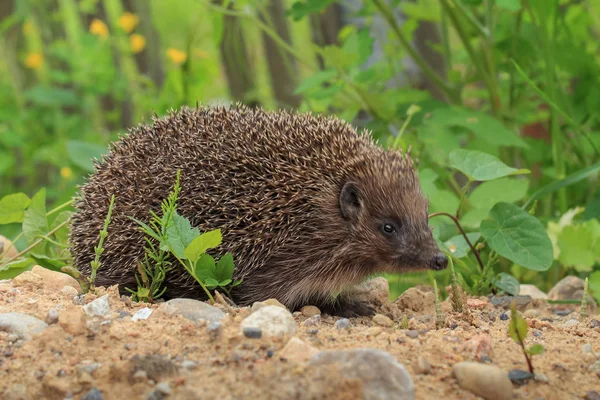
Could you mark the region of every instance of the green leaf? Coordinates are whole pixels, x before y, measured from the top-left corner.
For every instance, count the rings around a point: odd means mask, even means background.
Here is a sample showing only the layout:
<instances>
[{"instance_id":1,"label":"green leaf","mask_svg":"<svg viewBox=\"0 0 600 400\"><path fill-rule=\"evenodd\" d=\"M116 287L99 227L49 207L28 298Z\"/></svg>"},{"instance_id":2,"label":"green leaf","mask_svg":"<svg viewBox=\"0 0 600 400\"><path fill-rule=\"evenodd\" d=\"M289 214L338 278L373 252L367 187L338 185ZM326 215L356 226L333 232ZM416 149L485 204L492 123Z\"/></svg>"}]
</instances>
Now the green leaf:
<instances>
[{"instance_id":1,"label":"green leaf","mask_svg":"<svg viewBox=\"0 0 600 400\"><path fill-rule=\"evenodd\" d=\"M600 261L600 224L597 220L593 219L584 222L565 226L559 234L557 243L560 250L558 260L565 266L574 268L580 272L587 272L591 271L596 262Z\"/></svg>"},{"instance_id":2,"label":"green leaf","mask_svg":"<svg viewBox=\"0 0 600 400\"><path fill-rule=\"evenodd\" d=\"M219 282L219 286L224 287L230 284L233 281L230 279L226 279L226 280Z\"/></svg>"},{"instance_id":3,"label":"green leaf","mask_svg":"<svg viewBox=\"0 0 600 400\"><path fill-rule=\"evenodd\" d=\"M63 266L67 265L65 261L53 259L53 257L41 254L31 254L31 258L39 265L50 270L56 271L60 271Z\"/></svg>"},{"instance_id":4,"label":"green leaf","mask_svg":"<svg viewBox=\"0 0 600 400\"><path fill-rule=\"evenodd\" d=\"M234 268L234 263L233 256L231 253L227 253L221 257L216 266L216 279L220 281L231 280L233 274Z\"/></svg>"},{"instance_id":5,"label":"green leaf","mask_svg":"<svg viewBox=\"0 0 600 400\"><path fill-rule=\"evenodd\" d=\"M215 279L211 277L209 277L204 281L205 285L212 289L219 286L219 282Z\"/></svg>"},{"instance_id":6,"label":"green leaf","mask_svg":"<svg viewBox=\"0 0 600 400\"><path fill-rule=\"evenodd\" d=\"M536 218L515 205L502 202L495 205L489 213L489 218L481 222L480 229L482 235L490 247L502 256L528 269L542 271L549 269L553 260L553 247L549 237L541 222Z\"/></svg>"},{"instance_id":7,"label":"green leaf","mask_svg":"<svg viewBox=\"0 0 600 400\"><path fill-rule=\"evenodd\" d=\"M220 245L222 241L222 238L220 229L216 229L208 232L203 233L190 242L188 246L185 248L184 255L185 258L194 262L203 254L209 249L214 248Z\"/></svg>"},{"instance_id":8,"label":"green leaf","mask_svg":"<svg viewBox=\"0 0 600 400\"><path fill-rule=\"evenodd\" d=\"M470 250L469 246L462 234L459 234L447 240L444 244L452 254L455 258L461 258L466 256ZM471 233L467 233L467 236L472 244L475 245L475 242L480 238L481 234L478 232L473 232Z\"/></svg>"},{"instance_id":9,"label":"green leaf","mask_svg":"<svg viewBox=\"0 0 600 400\"><path fill-rule=\"evenodd\" d=\"M67 144L67 152L70 159L77 166L88 172L94 172L94 159L100 159L107 151L107 147L80 141L69 141Z\"/></svg>"},{"instance_id":10,"label":"green leaf","mask_svg":"<svg viewBox=\"0 0 600 400\"><path fill-rule=\"evenodd\" d=\"M197 279L204 283L205 283L208 278L216 279L216 267L215 262L213 257L207 254L202 254L198 259L194 267L194 273Z\"/></svg>"},{"instance_id":11,"label":"green leaf","mask_svg":"<svg viewBox=\"0 0 600 400\"><path fill-rule=\"evenodd\" d=\"M527 353L531 355L538 355L544 353L545 350L543 345L539 344L536 344L527 349Z\"/></svg>"},{"instance_id":12,"label":"green leaf","mask_svg":"<svg viewBox=\"0 0 600 400\"><path fill-rule=\"evenodd\" d=\"M597 301L600 301L600 270L599 270L590 274L589 279L589 289Z\"/></svg>"},{"instance_id":13,"label":"green leaf","mask_svg":"<svg viewBox=\"0 0 600 400\"><path fill-rule=\"evenodd\" d=\"M505 178L502 178L491 181L484 182L477 187L473 191L469 196L469 203L472 207L482 209L489 211L496 203L501 202L513 203L518 201L526 196L529 185L529 181L524 179Z\"/></svg>"},{"instance_id":14,"label":"green leaf","mask_svg":"<svg viewBox=\"0 0 600 400\"><path fill-rule=\"evenodd\" d=\"M36 264L35 261L30 258L24 259L16 260L8 264L0 265L0 279L2 280L7 279L11 279L23 272L29 270Z\"/></svg>"},{"instance_id":15,"label":"green leaf","mask_svg":"<svg viewBox=\"0 0 600 400\"><path fill-rule=\"evenodd\" d=\"M518 11L522 8L520 0L496 0L496 4L497 4L499 8L509 11L513 12Z\"/></svg>"},{"instance_id":16,"label":"green leaf","mask_svg":"<svg viewBox=\"0 0 600 400\"><path fill-rule=\"evenodd\" d=\"M511 175L530 173L528 169L516 169L508 166L497 158L489 154L474 150L456 149L451 152L449 156L449 162L451 167L460 171L472 180L481 181L487 181Z\"/></svg>"},{"instance_id":17,"label":"green leaf","mask_svg":"<svg viewBox=\"0 0 600 400\"><path fill-rule=\"evenodd\" d=\"M520 284L518 280L511 275L503 272L498 275L498 276L493 283L496 287L513 296L519 295L520 289Z\"/></svg>"},{"instance_id":18,"label":"green leaf","mask_svg":"<svg viewBox=\"0 0 600 400\"><path fill-rule=\"evenodd\" d=\"M286 14L292 17L294 21L298 21L307 16L311 14L315 14L320 12L325 9L328 5L335 0L301 0L293 3L291 8L287 12Z\"/></svg>"},{"instance_id":19,"label":"green leaf","mask_svg":"<svg viewBox=\"0 0 600 400\"><path fill-rule=\"evenodd\" d=\"M73 215L73 211L62 211L56 216L50 225L50 230L52 230L58 226L62 223L66 221ZM67 224L54 233L54 235L59 243L67 244L69 236L69 224Z\"/></svg>"},{"instance_id":20,"label":"green leaf","mask_svg":"<svg viewBox=\"0 0 600 400\"><path fill-rule=\"evenodd\" d=\"M23 223L23 233L29 245L30 245L37 239L42 236L45 236L49 231L49 225L46 213L46 192L44 187L34 195L31 200L31 204L25 212ZM45 250L47 247L47 242L43 242L35 248L36 254L45 254Z\"/></svg>"},{"instance_id":21,"label":"green leaf","mask_svg":"<svg viewBox=\"0 0 600 400\"><path fill-rule=\"evenodd\" d=\"M194 240L200 236L200 231L196 228L192 228L188 219L180 215L176 212L174 212L172 218L172 222L166 231L167 241L170 251L180 259L189 259L193 262L197 261L197 256L195 259L191 259L186 256L186 249Z\"/></svg>"},{"instance_id":22,"label":"green leaf","mask_svg":"<svg viewBox=\"0 0 600 400\"><path fill-rule=\"evenodd\" d=\"M337 71L333 69L328 69L319 71L303 80L294 91L295 94L300 94L305 93L315 88L321 88L322 84L329 81L337 76Z\"/></svg>"},{"instance_id":23,"label":"green leaf","mask_svg":"<svg viewBox=\"0 0 600 400\"><path fill-rule=\"evenodd\" d=\"M0 224L20 223L23 222L24 216L24 212L31 202L28 196L23 193L18 193L5 196L0 200Z\"/></svg>"},{"instance_id":24,"label":"green leaf","mask_svg":"<svg viewBox=\"0 0 600 400\"><path fill-rule=\"evenodd\" d=\"M514 302L511 306L511 318L509 324L509 334L512 339L517 343L523 343L528 331L528 326L526 322L523 318L517 311Z\"/></svg>"},{"instance_id":25,"label":"green leaf","mask_svg":"<svg viewBox=\"0 0 600 400\"><path fill-rule=\"evenodd\" d=\"M236 280L232 283L232 287L234 287L240 285L242 282L241 278L240 280Z\"/></svg>"}]
</instances>

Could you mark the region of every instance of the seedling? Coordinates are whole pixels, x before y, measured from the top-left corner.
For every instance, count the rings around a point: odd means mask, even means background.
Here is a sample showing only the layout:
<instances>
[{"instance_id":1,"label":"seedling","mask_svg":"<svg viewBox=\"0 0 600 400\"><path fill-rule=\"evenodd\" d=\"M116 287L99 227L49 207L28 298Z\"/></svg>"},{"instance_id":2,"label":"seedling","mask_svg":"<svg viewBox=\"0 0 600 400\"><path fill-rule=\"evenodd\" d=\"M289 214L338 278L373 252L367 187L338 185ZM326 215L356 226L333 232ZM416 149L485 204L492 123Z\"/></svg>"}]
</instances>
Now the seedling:
<instances>
[{"instance_id":1,"label":"seedling","mask_svg":"<svg viewBox=\"0 0 600 400\"><path fill-rule=\"evenodd\" d=\"M451 274L452 300L453 311L460 313L462 313L463 309L462 289L458 283L456 275L454 268L454 264L451 256L448 258L450 267Z\"/></svg>"},{"instance_id":2,"label":"seedling","mask_svg":"<svg viewBox=\"0 0 600 400\"><path fill-rule=\"evenodd\" d=\"M533 376L534 370L532 363L532 357L536 355L544 353L544 347L540 344L536 344L526 349L524 342L525 338L528 332L528 326L525 320L521 316L516 309L516 304L514 300L511 305L511 318L509 324L509 335L521 348L526 359L529 371Z\"/></svg>"},{"instance_id":3,"label":"seedling","mask_svg":"<svg viewBox=\"0 0 600 400\"><path fill-rule=\"evenodd\" d=\"M109 226L113 210L115 197L113 193L110 200L107 216L106 216L103 228L100 232L100 237L98 245L94 247L95 255L94 260L90 262L91 268L91 274L88 278L88 286L84 289L94 290L95 281L97 273L101 266L100 259L101 256L104 251L103 245L106 238L108 234L108 226Z\"/></svg>"},{"instance_id":4,"label":"seedling","mask_svg":"<svg viewBox=\"0 0 600 400\"><path fill-rule=\"evenodd\" d=\"M580 311L580 322L584 322L587 319L588 315L587 307L588 297L588 278L586 277L584 285L583 298L582 296Z\"/></svg>"},{"instance_id":5,"label":"seedling","mask_svg":"<svg viewBox=\"0 0 600 400\"><path fill-rule=\"evenodd\" d=\"M407 315L404 315L401 322L401 329L406 330L410 329L409 328L408 320Z\"/></svg>"},{"instance_id":6,"label":"seedling","mask_svg":"<svg viewBox=\"0 0 600 400\"><path fill-rule=\"evenodd\" d=\"M438 289L437 282L435 279L433 280L434 286L435 300L436 322L436 328L439 329L443 328L445 325L445 321L444 316L442 312L441 303L439 297L439 293Z\"/></svg>"}]
</instances>

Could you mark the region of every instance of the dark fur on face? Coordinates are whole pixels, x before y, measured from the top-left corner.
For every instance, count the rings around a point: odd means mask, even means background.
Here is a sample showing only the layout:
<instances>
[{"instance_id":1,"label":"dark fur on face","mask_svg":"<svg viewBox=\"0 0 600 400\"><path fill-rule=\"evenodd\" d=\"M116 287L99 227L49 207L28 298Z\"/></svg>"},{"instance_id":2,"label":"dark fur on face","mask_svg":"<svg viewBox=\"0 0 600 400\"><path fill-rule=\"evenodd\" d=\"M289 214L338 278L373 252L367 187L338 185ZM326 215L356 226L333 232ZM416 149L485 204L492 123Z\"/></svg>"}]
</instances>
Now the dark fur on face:
<instances>
[{"instance_id":1,"label":"dark fur on face","mask_svg":"<svg viewBox=\"0 0 600 400\"><path fill-rule=\"evenodd\" d=\"M224 244L210 253L217 259L226 252L233 253L235 264L234 279L243 278L243 284L233 290L234 301L242 305L274 297L291 309L310 303L337 312L344 308L344 297L335 296L379 271L398 272L416 269L445 267L446 259L441 257L427 225L427 202L423 195L410 157L399 152L385 151L376 144L367 132L358 133L349 125L335 118L285 112L272 112L239 106L231 108L184 108L161 119L155 118L151 126L141 125L113 145L109 154L97 163L95 172L81 189L72 223L71 242L74 265L87 274L112 193L117 196L96 282L99 286L117 284L123 294L126 287L135 288L136 263L144 257L144 236L131 217L147 222L151 211L160 212L160 201L167 197L174 184L177 170L181 170L181 190L178 212L202 231L221 228ZM165 298L185 297L203 298L203 292L193 278L181 267L167 274Z\"/></svg>"}]
</instances>

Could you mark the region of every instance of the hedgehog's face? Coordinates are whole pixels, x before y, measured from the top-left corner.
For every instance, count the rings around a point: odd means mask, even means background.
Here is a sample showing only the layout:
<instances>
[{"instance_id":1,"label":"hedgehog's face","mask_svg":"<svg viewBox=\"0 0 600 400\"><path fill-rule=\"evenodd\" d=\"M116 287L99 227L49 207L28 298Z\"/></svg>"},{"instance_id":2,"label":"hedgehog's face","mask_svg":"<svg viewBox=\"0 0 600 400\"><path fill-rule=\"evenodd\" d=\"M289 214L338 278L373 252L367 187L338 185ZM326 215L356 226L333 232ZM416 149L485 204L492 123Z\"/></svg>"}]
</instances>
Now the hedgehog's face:
<instances>
[{"instance_id":1,"label":"hedgehog's face","mask_svg":"<svg viewBox=\"0 0 600 400\"><path fill-rule=\"evenodd\" d=\"M403 272L426 269L440 270L446 268L448 261L446 256L438 248L428 224L428 200L423 196L418 183L393 180L386 182L363 179L352 182L347 182L343 187L340 194L340 207L342 215L351 229L349 237L353 238L352 248L354 253L361 259L357 261L371 269L370 274L381 271L392 272Z\"/></svg>"}]
</instances>

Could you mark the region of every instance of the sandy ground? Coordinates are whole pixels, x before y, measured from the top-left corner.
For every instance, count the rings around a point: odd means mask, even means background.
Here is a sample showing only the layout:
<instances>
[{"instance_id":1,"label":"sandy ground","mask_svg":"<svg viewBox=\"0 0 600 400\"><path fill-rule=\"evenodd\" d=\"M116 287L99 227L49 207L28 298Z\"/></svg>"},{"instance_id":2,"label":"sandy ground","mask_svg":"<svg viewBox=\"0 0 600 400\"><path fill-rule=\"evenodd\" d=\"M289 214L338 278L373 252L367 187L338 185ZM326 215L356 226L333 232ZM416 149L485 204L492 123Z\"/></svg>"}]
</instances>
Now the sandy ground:
<instances>
[{"instance_id":1,"label":"sandy ground","mask_svg":"<svg viewBox=\"0 0 600 400\"><path fill-rule=\"evenodd\" d=\"M333 369L310 367L304 359L284 358L280 354L288 339L248 339L240 332L240 322L251 313L249 308L233 309L222 321L222 328L219 333L210 332L206 324L166 314L157 305L137 304L121 299L114 288L87 295L81 301L88 303L104 292L109 293L111 312L107 317L84 318L79 305L74 305L73 294L35 283L0 282L0 313L21 312L45 320L50 309L58 309L61 315L60 323L51 324L40 334L29 340L17 340L14 335L0 331L0 399L81 399L91 388L97 388L105 399L309 399L360 399L361 382L345 378ZM333 325L340 318L323 315L317 326L302 324L308 318L299 313L293 314L298 326L295 336L318 350L360 348L375 348L387 351L406 367L414 382L417 399L475 399L479 398L460 387L452 374L452 364L467 360L487 362L506 370L528 368L520 349L507 335L508 320L501 320L500 316L505 310L495 307L484 298L470 300L470 317L451 313L450 304L444 303L446 328L436 329L432 304L419 304L430 297L415 298L386 305L380 311L395 320L393 327L377 326L370 317L352 318L350 329L340 330ZM584 399L588 391L600 391L600 369L593 367L600 355L600 317L592 314L586 322L564 328L565 321L579 317L576 311L567 316L558 316L544 301L535 301L524 308L539 310L539 317L526 319L530 328L527 344L542 343L546 352L534 358L534 368L548 378L548 383L533 381L521 386L514 385L514 399ZM148 319L133 321L131 315L143 307L154 310ZM399 326L403 315L408 316L414 338ZM154 392L158 383L169 384L168 395ZM422 371L424 359L431 365L430 371ZM414 309L424 309L418 312L406 309L407 303Z\"/></svg>"}]
</instances>

